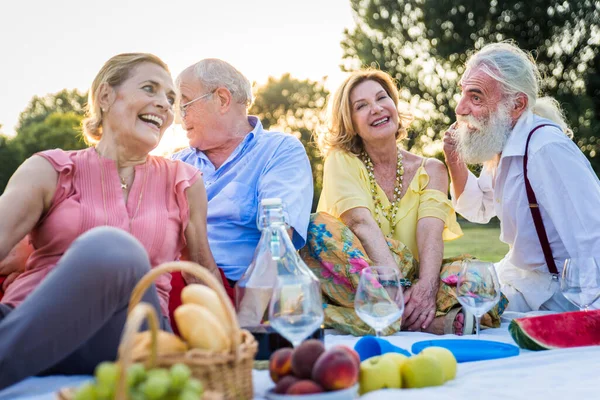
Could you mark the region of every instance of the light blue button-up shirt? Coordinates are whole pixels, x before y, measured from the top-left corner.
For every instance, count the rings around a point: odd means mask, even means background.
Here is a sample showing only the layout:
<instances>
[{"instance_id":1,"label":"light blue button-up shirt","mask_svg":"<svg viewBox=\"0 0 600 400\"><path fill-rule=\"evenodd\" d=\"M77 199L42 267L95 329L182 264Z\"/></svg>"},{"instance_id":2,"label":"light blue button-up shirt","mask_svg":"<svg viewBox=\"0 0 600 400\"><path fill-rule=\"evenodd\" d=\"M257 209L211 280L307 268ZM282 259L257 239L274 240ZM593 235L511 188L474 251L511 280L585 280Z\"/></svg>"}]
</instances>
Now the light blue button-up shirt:
<instances>
[{"instance_id":1,"label":"light blue button-up shirt","mask_svg":"<svg viewBox=\"0 0 600 400\"><path fill-rule=\"evenodd\" d=\"M203 152L191 147L175 154L171 157L195 166L202 172L208 199L208 238L211 250L217 264L229 280L239 280L250 264L261 235L257 225L258 206L263 198L281 198L287 210L288 223L295 230L292 240L297 250L305 244L313 194L313 184L310 164L305 150L301 142L295 137L287 133L265 131L259 119L251 115L247 120L254 128L236 148L223 165L216 169Z\"/></svg>"}]
</instances>

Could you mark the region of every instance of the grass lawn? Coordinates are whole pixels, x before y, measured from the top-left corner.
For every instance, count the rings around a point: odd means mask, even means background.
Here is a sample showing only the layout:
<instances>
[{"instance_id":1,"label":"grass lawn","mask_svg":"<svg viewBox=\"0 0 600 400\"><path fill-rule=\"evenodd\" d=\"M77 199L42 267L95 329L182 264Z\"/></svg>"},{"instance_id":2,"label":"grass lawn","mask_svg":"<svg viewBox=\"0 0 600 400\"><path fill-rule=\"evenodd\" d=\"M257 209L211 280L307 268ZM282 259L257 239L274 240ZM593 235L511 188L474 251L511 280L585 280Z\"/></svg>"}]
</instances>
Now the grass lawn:
<instances>
[{"instance_id":1,"label":"grass lawn","mask_svg":"<svg viewBox=\"0 0 600 400\"><path fill-rule=\"evenodd\" d=\"M461 227L464 233L464 236L456 240L445 243L444 257L450 257L465 254L470 254L482 260L494 262L501 260L508 251L508 246L499 240L500 229L498 223L492 223L485 225L474 224L461 221Z\"/></svg>"}]
</instances>

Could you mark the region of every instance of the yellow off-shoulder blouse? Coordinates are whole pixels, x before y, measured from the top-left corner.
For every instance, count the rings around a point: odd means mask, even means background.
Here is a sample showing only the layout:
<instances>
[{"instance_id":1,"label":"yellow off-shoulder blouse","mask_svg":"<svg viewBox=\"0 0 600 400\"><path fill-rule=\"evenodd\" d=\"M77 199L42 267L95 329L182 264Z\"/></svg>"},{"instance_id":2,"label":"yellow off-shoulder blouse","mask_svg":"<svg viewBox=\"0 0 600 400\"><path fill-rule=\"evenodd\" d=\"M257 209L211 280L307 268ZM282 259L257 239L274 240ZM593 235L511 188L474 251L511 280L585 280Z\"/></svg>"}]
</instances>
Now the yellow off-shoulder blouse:
<instances>
[{"instance_id":1,"label":"yellow off-shoulder blouse","mask_svg":"<svg viewBox=\"0 0 600 400\"><path fill-rule=\"evenodd\" d=\"M441 219L445 224L442 236L443 240L448 241L461 237L463 233L456 219L456 213L446 193L436 190L426 188L429 182L429 177L422 163L417 171L406 192L400 201L398 212L394 220L395 230L393 238L402 242L409 248L415 257L419 260L416 235L418 221L423 218L430 217ZM366 168L360 159L355 155L339 150L334 150L326 158L324 164L323 186L317 210L319 212L325 212L339 218L345 211L358 207L364 207L370 210L375 219L374 202L370 193L370 185ZM384 208L390 207L390 203L382 188L377 184L378 195ZM381 229L387 237L391 231L390 222L385 218L381 218Z\"/></svg>"}]
</instances>

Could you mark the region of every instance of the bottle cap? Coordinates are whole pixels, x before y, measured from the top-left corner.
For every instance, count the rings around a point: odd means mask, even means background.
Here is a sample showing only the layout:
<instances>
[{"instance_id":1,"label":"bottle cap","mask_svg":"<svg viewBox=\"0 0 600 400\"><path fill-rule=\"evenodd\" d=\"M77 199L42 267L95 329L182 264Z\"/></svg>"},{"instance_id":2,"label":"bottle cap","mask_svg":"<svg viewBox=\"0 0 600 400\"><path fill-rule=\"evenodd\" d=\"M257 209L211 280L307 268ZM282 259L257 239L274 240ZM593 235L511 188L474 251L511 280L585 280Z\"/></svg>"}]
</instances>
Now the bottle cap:
<instances>
[{"instance_id":1,"label":"bottle cap","mask_svg":"<svg viewBox=\"0 0 600 400\"><path fill-rule=\"evenodd\" d=\"M261 205L264 206L281 206L282 204L282 202L281 198L266 198L261 201Z\"/></svg>"}]
</instances>

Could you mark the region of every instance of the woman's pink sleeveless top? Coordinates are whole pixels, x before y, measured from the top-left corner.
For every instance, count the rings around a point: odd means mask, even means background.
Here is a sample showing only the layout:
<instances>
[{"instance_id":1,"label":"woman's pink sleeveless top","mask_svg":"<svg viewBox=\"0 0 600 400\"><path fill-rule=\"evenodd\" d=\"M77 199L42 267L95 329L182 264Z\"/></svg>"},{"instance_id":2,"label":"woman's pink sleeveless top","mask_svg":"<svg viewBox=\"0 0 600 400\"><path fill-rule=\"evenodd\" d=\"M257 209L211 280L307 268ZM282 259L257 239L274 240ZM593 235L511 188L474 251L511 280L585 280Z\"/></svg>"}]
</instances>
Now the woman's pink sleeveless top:
<instances>
[{"instance_id":1,"label":"woman's pink sleeveless top","mask_svg":"<svg viewBox=\"0 0 600 400\"><path fill-rule=\"evenodd\" d=\"M189 209L185 191L202 175L196 168L182 162L169 160L161 157L149 156L147 162L135 167L135 178L125 204L115 161L99 157L93 147L79 151L48 150L37 154L50 162L59 175L56 190L49 210L42 217L30 234L34 251L28 260L26 270L7 289L2 302L15 307L27 297L55 266L74 240L83 233L95 227L106 225L122 229L130 233L140 241L147 251L152 268L166 261L178 260L186 242L184 233L189 220ZM156 285L163 314L168 316L168 301L170 289L170 273L157 278Z\"/></svg>"}]
</instances>

